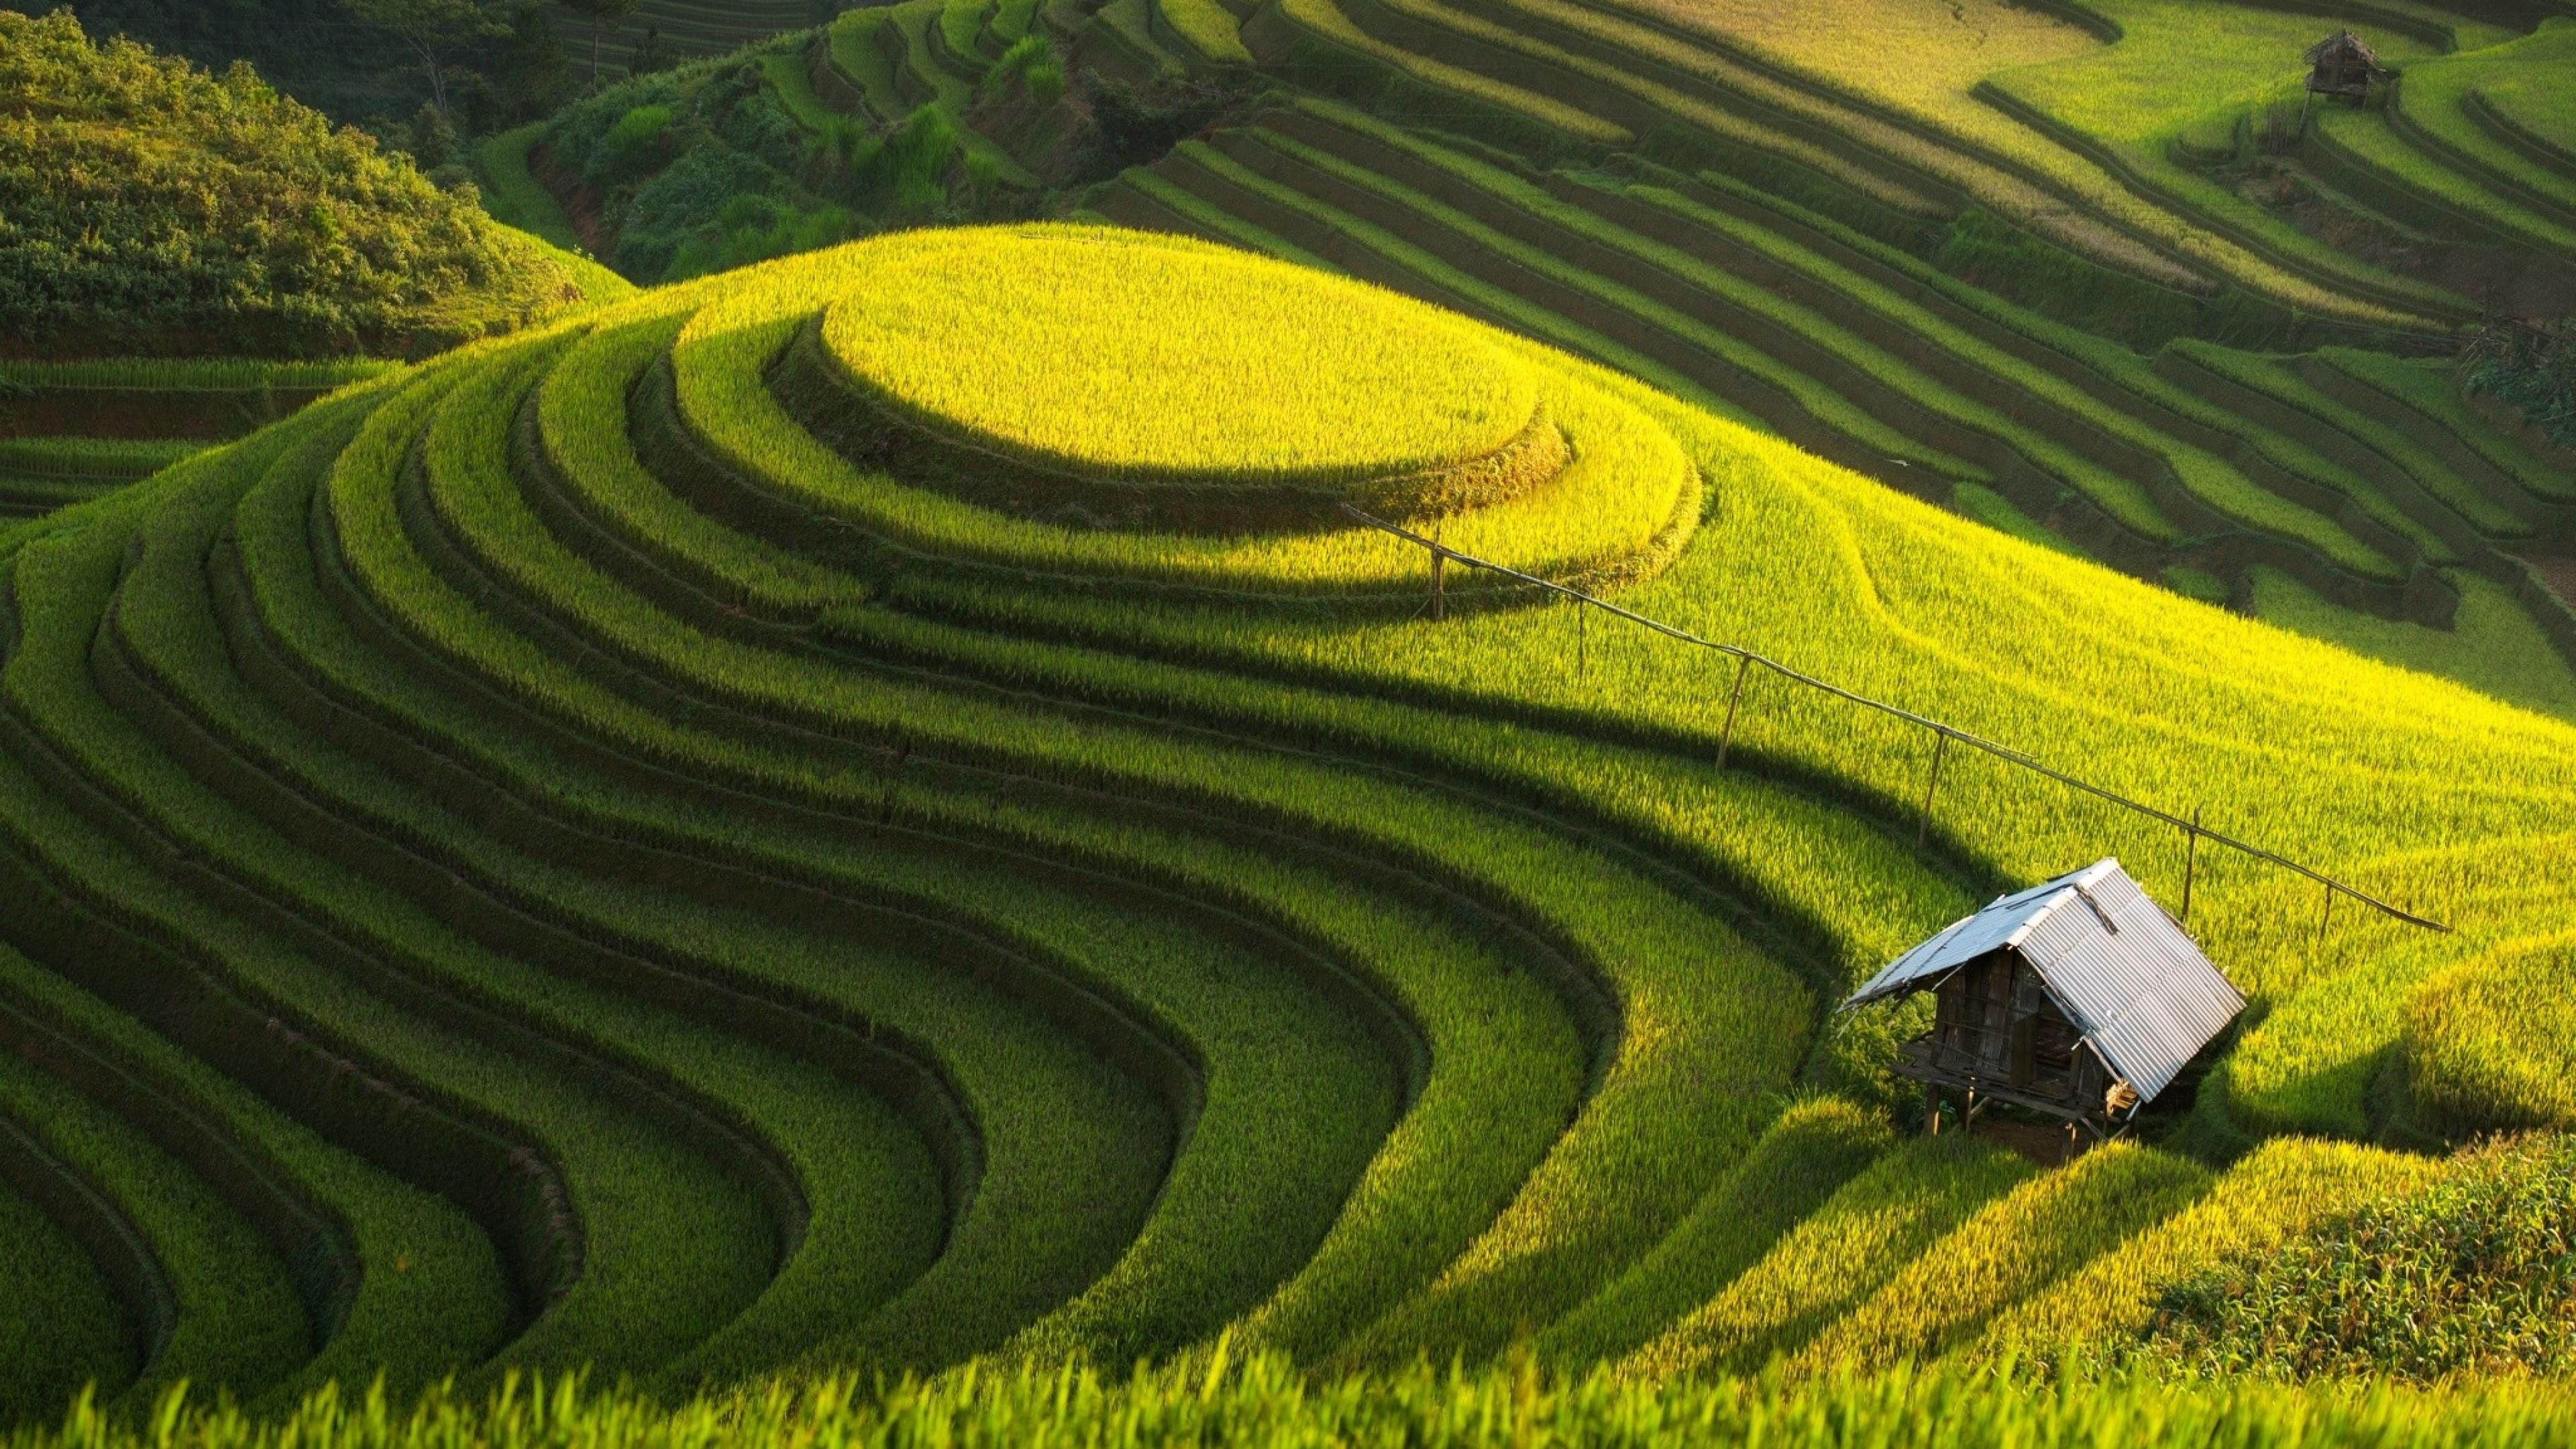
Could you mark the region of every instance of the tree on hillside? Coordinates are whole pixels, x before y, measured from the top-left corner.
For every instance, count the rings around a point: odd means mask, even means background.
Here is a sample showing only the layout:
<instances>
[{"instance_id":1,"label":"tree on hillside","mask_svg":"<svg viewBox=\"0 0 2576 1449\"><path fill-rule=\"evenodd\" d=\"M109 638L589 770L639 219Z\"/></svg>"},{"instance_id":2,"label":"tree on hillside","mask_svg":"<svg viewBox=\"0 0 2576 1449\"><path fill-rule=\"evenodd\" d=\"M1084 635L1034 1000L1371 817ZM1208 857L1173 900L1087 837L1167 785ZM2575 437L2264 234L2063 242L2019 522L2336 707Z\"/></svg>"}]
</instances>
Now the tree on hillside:
<instances>
[{"instance_id":1,"label":"tree on hillside","mask_svg":"<svg viewBox=\"0 0 2576 1449\"><path fill-rule=\"evenodd\" d=\"M625 19L637 10L638 0L560 0L566 7L588 18L592 22L591 85L594 90L598 85L600 33L603 29L614 31L621 29Z\"/></svg>"},{"instance_id":2,"label":"tree on hillside","mask_svg":"<svg viewBox=\"0 0 2576 1449\"><path fill-rule=\"evenodd\" d=\"M507 33L507 27L496 22L484 0L343 0L358 16L398 37L411 50L431 86L431 101L442 114L449 109L445 80L446 63L458 48Z\"/></svg>"}]
</instances>

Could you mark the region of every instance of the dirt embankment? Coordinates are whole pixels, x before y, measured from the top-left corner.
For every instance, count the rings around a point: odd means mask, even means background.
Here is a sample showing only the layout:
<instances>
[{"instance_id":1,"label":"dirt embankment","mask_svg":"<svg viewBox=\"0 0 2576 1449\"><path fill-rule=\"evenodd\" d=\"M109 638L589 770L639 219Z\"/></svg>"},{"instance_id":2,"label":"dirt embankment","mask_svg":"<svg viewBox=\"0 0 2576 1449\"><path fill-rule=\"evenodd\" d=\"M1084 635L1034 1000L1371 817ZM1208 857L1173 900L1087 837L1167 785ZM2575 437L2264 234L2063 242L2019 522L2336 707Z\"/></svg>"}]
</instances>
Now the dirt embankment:
<instances>
[{"instance_id":1,"label":"dirt embankment","mask_svg":"<svg viewBox=\"0 0 2576 1449\"><path fill-rule=\"evenodd\" d=\"M551 194L564 209L577 237L591 257L606 259L612 251L617 237L606 221L602 194L582 183L577 173L557 161L549 149L539 144L529 153L529 167L532 177Z\"/></svg>"}]
</instances>

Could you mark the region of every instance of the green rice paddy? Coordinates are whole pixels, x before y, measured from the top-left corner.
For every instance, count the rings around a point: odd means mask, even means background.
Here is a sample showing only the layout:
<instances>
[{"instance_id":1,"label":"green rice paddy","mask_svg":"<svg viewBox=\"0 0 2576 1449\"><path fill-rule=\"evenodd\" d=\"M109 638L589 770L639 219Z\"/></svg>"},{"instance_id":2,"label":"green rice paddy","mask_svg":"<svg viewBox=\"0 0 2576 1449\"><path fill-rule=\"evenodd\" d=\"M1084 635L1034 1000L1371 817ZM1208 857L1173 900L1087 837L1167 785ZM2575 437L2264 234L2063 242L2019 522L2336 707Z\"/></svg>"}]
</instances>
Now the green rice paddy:
<instances>
[{"instance_id":1,"label":"green rice paddy","mask_svg":"<svg viewBox=\"0 0 2576 1449\"><path fill-rule=\"evenodd\" d=\"M632 294L603 280L586 308L415 365L132 361L0 364L0 1271L18 1328L0 1327L0 1419L26 1442L1049 1442L2532 1443L2565 1437L2558 1388L2463 1374L2430 1390L2179 1380L2173 1292L2227 1274L2273 1285L2344 1224L2434 1220L2485 1189L2475 1140L2576 1129L2565 1060L2576 614L2548 585L2576 515L2566 458L2460 388L2445 351L2484 305L2427 237L2548 298L2572 164L2547 86L2565 37L2387 0L2295 14L2238 4L1684 6L1653 0L1128 0L1104 9L930 0L821 18L673 1L649 19L776 103L815 180L930 114L1010 204L1078 220L913 227ZM2073 1159L1923 1125L1889 1058L1916 1018L1831 1011L1860 978L1983 900L2109 854L2175 910L2254 1009L2132 1139ZM1372 528L1339 506L1783 664L2273 850L2452 929L2423 931L2018 765ZM1071 166L1015 67L1063 63L1082 107L1161 104L1181 78L1240 87L1171 143L1044 194ZM2371 107L2322 110L2272 150L2306 44L2349 22L2403 74ZM560 245L572 221L517 131L478 155L491 205Z\"/></svg>"}]
</instances>

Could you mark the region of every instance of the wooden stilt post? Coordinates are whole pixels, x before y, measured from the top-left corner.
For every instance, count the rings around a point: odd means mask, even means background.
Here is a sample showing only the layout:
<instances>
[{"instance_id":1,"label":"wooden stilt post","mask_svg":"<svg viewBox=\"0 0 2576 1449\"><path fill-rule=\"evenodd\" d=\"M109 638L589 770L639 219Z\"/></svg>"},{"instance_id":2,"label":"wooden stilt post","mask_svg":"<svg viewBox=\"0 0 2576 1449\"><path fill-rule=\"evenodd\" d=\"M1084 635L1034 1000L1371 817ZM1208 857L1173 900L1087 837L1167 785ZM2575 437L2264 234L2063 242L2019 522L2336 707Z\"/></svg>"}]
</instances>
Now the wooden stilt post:
<instances>
[{"instance_id":1,"label":"wooden stilt post","mask_svg":"<svg viewBox=\"0 0 2576 1449\"><path fill-rule=\"evenodd\" d=\"M1927 1135L1937 1136L1939 1132L1940 1110L1942 1099L1942 1090L1939 1084L1927 1081L1925 1085L1925 1115Z\"/></svg>"},{"instance_id":2,"label":"wooden stilt post","mask_svg":"<svg viewBox=\"0 0 2576 1449\"><path fill-rule=\"evenodd\" d=\"M2330 881L2324 888L2324 896L2317 942L2317 946L2320 952L2325 943L2331 920L2331 913L2335 889Z\"/></svg>"},{"instance_id":3,"label":"wooden stilt post","mask_svg":"<svg viewBox=\"0 0 2576 1449\"><path fill-rule=\"evenodd\" d=\"M1918 846L1927 843L1932 808L1949 737L1945 730L1938 734L1926 790L1919 815L1918 830Z\"/></svg>"},{"instance_id":4,"label":"wooden stilt post","mask_svg":"<svg viewBox=\"0 0 2576 1449\"><path fill-rule=\"evenodd\" d=\"M1717 768L1722 772L1726 766L1741 697L1752 659L1748 654L1738 656L1738 666L1730 693L1717 759Z\"/></svg>"},{"instance_id":5,"label":"wooden stilt post","mask_svg":"<svg viewBox=\"0 0 2576 1449\"><path fill-rule=\"evenodd\" d=\"M2201 807L2196 806L2187 838L2186 871L2183 886L2180 921L2187 926L2190 917L2196 861L2196 849L2202 815Z\"/></svg>"},{"instance_id":6,"label":"wooden stilt post","mask_svg":"<svg viewBox=\"0 0 2576 1449\"><path fill-rule=\"evenodd\" d=\"M1578 617L1578 680L1586 678L1588 670L1588 615L1582 602L1578 600L1575 605Z\"/></svg>"},{"instance_id":7,"label":"wooden stilt post","mask_svg":"<svg viewBox=\"0 0 2576 1449\"><path fill-rule=\"evenodd\" d=\"M1440 533L1435 530L1431 559L1430 585L1431 589L1431 614L1435 621L1445 619L1445 581L1444 577L1446 554L1439 545Z\"/></svg>"}]
</instances>

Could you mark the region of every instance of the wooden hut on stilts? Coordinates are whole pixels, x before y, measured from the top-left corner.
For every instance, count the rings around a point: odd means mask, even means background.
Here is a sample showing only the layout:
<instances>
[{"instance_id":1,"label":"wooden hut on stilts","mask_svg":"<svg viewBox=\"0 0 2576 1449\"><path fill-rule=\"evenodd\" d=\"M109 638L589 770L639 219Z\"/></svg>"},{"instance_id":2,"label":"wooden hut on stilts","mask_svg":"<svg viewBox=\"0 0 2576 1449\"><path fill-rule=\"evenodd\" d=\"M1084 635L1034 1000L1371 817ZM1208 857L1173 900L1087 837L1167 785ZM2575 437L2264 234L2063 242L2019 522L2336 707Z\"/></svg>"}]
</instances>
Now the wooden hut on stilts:
<instances>
[{"instance_id":1,"label":"wooden hut on stilts","mask_svg":"<svg viewBox=\"0 0 2576 1449\"><path fill-rule=\"evenodd\" d=\"M2112 858L1996 901L1905 953L1864 983L1839 1010L1931 991L1937 1000L1932 1030L1900 1047L1895 1073L1925 1083L1927 1130L1937 1131L1945 1091L1963 1092L1963 1119L1970 1125L1988 1102L2008 1102L2064 1121L2068 1157L2083 1140L2108 1141L2125 1133L2142 1110L2244 1009L2244 999L2165 910L2145 894Z\"/></svg>"}]
</instances>

